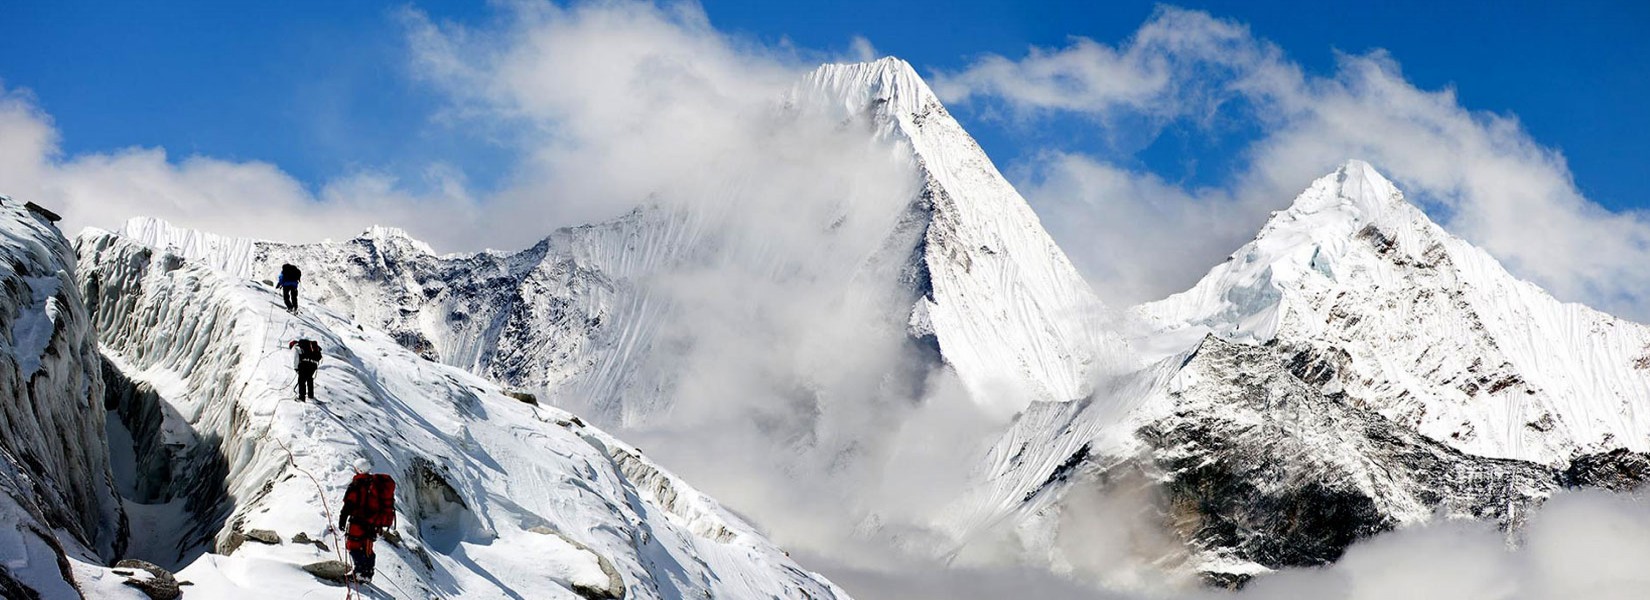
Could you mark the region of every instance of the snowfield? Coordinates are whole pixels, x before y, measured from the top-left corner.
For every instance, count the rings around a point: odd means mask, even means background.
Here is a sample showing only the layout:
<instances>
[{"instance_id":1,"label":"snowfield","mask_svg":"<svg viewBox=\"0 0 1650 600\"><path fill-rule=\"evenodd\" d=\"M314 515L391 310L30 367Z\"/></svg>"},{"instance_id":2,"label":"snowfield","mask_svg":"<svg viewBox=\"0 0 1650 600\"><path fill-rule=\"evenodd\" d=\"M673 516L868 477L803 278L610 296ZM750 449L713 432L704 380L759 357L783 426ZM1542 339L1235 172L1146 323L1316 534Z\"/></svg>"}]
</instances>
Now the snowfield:
<instances>
[{"instance_id":1,"label":"snowfield","mask_svg":"<svg viewBox=\"0 0 1650 600\"><path fill-rule=\"evenodd\" d=\"M88 231L79 240L81 277L107 352L134 391L126 400L157 405L124 407L123 424L134 434L135 454L168 453L135 477L159 487L150 500L185 511L175 522L192 524L163 555L147 557L194 583L187 593L216 598L295 598L309 594L342 595L344 590L300 571L302 565L340 558L341 540L330 527L355 457L364 456L398 480L398 543L379 541L378 594L401 598L846 598L842 591L794 563L753 528L630 447L564 411L524 402L474 375L418 357L381 332L360 326L329 309L310 305L295 316L282 311L274 288L226 274L108 232ZM301 336L319 340L327 352L316 379L318 403L292 401L295 378L286 342ZM260 543L257 530L273 531L278 544ZM133 536L167 535L166 531L138 531ZM300 535L328 546L293 542Z\"/></svg>"}]
</instances>

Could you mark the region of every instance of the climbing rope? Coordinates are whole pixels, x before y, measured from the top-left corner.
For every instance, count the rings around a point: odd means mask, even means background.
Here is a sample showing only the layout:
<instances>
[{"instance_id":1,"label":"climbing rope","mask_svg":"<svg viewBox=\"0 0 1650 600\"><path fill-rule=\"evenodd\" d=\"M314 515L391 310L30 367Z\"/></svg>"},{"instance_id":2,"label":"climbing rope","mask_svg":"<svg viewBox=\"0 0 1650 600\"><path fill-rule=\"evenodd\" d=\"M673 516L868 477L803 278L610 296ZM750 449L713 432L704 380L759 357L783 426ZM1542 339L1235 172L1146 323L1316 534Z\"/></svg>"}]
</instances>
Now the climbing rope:
<instances>
[{"instance_id":1,"label":"climbing rope","mask_svg":"<svg viewBox=\"0 0 1650 600\"><path fill-rule=\"evenodd\" d=\"M353 564L346 561L343 547L338 538L343 534L334 527L333 513L327 500L325 488L314 474L301 466L287 444L278 438L268 436L275 422L279 409L289 397L282 396L271 410L270 418L263 431L255 440L273 440L287 456L289 465L309 478L315 487L326 517L326 534L333 541L332 550L339 563L349 564L353 568ZM345 600L353 600L363 598L352 579L345 576ZM278 348L262 354L254 364L252 371L253 376L258 372L262 362L269 356L286 349ZM277 340L277 344L285 340L292 329L291 319ZM241 391L242 398L253 378L250 374ZM272 306L266 313L265 323L269 323L273 316ZM294 381L294 392L298 382Z\"/></svg>"}]
</instances>

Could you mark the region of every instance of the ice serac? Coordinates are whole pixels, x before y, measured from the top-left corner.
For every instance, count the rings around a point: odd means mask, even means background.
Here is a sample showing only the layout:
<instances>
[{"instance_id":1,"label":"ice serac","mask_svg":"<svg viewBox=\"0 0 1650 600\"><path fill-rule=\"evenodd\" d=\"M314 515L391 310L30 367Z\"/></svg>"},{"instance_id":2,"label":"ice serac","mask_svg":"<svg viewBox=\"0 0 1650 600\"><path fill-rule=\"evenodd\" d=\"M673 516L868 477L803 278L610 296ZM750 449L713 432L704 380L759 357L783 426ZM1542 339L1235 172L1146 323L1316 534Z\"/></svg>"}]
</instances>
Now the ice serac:
<instances>
[{"instance_id":1,"label":"ice serac","mask_svg":"<svg viewBox=\"0 0 1650 600\"><path fill-rule=\"evenodd\" d=\"M519 399L472 373L421 358L384 333L363 326L332 309L311 305L293 315L281 310L274 289L113 233L88 230L78 241L80 279L101 329L103 349L127 392L113 396L117 418L131 430L135 454L163 454L168 460L137 468L147 487L145 513L174 512L145 524L151 561L178 566L179 577L194 582L187 594L215 598L285 598L341 595L340 588L311 576L301 567L342 558L342 541L331 527L355 458L363 457L398 480L396 537L380 541L376 587L392 597L537 598L845 598L843 591L797 564L750 525L632 447L567 412ZM318 402L295 402L289 341L302 336L320 341L325 352L316 380ZM405 242L388 230L363 238L377 247Z\"/></svg>"},{"instance_id":2,"label":"ice serac","mask_svg":"<svg viewBox=\"0 0 1650 600\"><path fill-rule=\"evenodd\" d=\"M1286 210L1275 214L1259 235L1190 290L1138 308L1140 313L1185 336L1210 332L1230 340L1271 341L1311 348L1335 364L1325 390L1344 393L1448 446L1475 455L1562 465L1579 455L1618 449L1650 451L1650 334L1650 328L1576 304L1560 302L1536 286L1511 275L1487 253L1439 228L1368 164L1355 160L1316 182Z\"/></svg>"},{"instance_id":3,"label":"ice serac","mask_svg":"<svg viewBox=\"0 0 1650 600\"><path fill-rule=\"evenodd\" d=\"M1035 213L908 64L892 56L870 63L826 65L808 76L809 83L842 100L849 111L878 110L892 119L893 133L909 141L925 181L916 205L927 212L926 228L918 248L929 286L912 315L913 329L934 334L942 355L983 405L1007 416L1017 412L1031 401L1066 401L1084 396L1091 381L1091 371L1102 354L1120 349L1120 341L1091 325L1104 307L1043 227Z\"/></svg>"},{"instance_id":4,"label":"ice serac","mask_svg":"<svg viewBox=\"0 0 1650 600\"><path fill-rule=\"evenodd\" d=\"M5 265L0 271L0 425L0 594L7 598L78 597L77 587L91 590L85 579L122 551L126 541L126 520L112 476L104 426L103 391L95 330L76 286L74 254L68 242L50 222L26 209L21 203L0 195L0 253Z\"/></svg>"}]
</instances>

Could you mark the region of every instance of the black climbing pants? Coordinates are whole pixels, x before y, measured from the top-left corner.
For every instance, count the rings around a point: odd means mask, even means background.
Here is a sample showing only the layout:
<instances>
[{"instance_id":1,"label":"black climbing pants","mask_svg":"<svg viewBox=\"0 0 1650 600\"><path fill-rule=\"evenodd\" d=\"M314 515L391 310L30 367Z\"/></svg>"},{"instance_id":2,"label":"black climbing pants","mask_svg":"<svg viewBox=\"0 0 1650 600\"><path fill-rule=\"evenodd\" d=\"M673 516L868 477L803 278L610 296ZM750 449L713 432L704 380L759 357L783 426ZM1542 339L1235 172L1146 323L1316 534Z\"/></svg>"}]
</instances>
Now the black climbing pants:
<instances>
[{"instance_id":1,"label":"black climbing pants","mask_svg":"<svg viewBox=\"0 0 1650 600\"><path fill-rule=\"evenodd\" d=\"M315 365L309 365L301 365L297 368L298 380L297 387L299 400L308 399L314 400L314 376L317 369Z\"/></svg>"},{"instance_id":2,"label":"black climbing pants","mask_svg":"<svg viewBox=\"0 0 1650 600\"><path fill-rule=\"evenodd\" d=\"M298 290L296 285L281 286L282 292L283 302L287 310L291 311L298 309Z\"/></svg>"},{"instance_id":3,"label":"black climbing pants","mask_svg":"<svg viewBox=\"0 0 1650 600\"><path fill-rule=\"evenodd\" d=\"M347 529L346 538L346 547L355 566L354 570L356 574L368 579L372 578L375 571L376 554L374 550L374 544L377 532L376 528L363 526L358 522L351 520Z\"/></svg>"}]
</instances>

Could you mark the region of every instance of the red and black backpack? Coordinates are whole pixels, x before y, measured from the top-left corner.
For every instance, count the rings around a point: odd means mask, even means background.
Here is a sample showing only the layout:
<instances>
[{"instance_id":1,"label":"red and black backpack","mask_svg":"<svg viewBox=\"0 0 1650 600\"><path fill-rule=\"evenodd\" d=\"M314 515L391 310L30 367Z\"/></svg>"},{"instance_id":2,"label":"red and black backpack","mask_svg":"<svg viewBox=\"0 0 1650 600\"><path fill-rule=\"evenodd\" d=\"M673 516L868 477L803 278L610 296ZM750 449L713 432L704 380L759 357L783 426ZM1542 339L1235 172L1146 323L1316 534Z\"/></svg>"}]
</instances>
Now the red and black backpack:
<instances>
[{"instance_id":1,"label":"red and black backpack","mask_svg":"<svg viewBox=\"0 0 1650 600\"><path fill-rule=\"evenodd\" d=\"M395 519L395 482L390 475L381 473L365 474L366 479L359 513L360 519L366 525L376 527L393 527Z\"/></svg>"}]
</instances>

